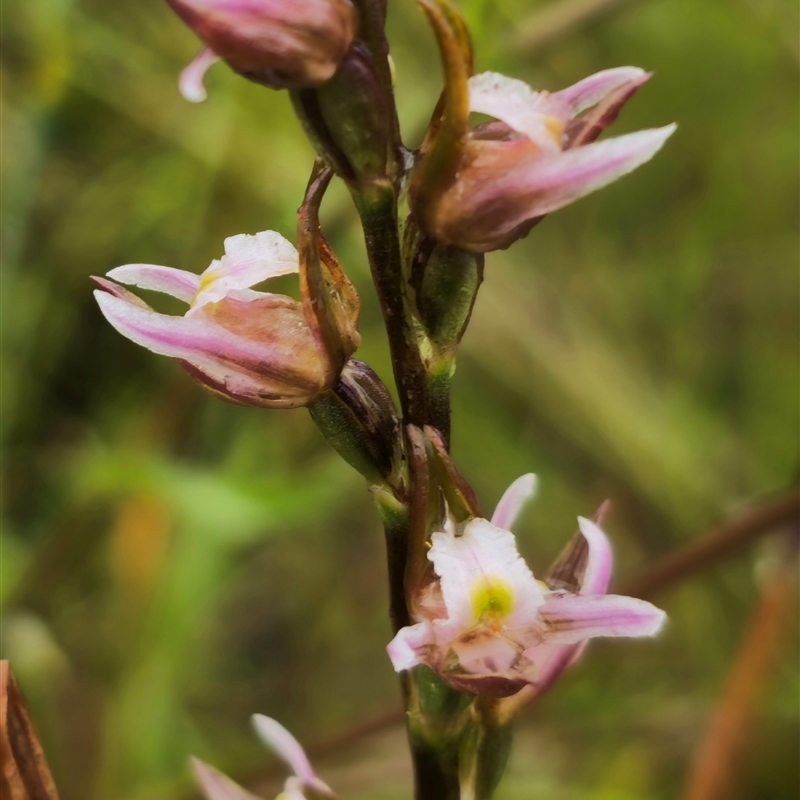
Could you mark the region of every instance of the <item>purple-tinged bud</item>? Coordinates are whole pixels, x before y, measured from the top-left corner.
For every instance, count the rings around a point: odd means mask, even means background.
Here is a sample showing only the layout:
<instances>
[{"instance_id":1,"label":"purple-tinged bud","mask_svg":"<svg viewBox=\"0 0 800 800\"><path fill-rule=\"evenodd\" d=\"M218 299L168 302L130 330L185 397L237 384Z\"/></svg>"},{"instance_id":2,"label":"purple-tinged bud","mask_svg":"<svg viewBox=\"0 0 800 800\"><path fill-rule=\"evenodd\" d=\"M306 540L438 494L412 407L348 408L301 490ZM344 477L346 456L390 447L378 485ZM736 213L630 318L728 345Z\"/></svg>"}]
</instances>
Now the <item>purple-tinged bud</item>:
<instances>
[{"instance_id":1,"label":"purple-tinged bud","mask_svg":"<svg viewBox=\"0 0 800 800\"><path fill-rule=\"evenodd\" d=\"M401 429L400 423L392 398L385 386L371 368L356 359L350 359L343 369L336 384L331 391L322 394L309 405L309 411L326 439L346 461L368 479L372 484L387 485L396 488L401 484L403 471Z\"/></svg>"},{"instance_id":2,"label":"purple-tinged bud","mask_svg":"<svg viewBox=\"0 0 800 800\"><path fill-rule=\"evenodd\" d=\"M357 13L350 0L167 0L170 6L203 41L207 47L198 58L199 62L190 66L182 81L182 90L189 100L197 101L204 98L202 75L216 56L226 61L235 71L256 82L275 88L304 88L318 86L331 78L344 58L356 34Z\"/></svg>"}]
</instances>

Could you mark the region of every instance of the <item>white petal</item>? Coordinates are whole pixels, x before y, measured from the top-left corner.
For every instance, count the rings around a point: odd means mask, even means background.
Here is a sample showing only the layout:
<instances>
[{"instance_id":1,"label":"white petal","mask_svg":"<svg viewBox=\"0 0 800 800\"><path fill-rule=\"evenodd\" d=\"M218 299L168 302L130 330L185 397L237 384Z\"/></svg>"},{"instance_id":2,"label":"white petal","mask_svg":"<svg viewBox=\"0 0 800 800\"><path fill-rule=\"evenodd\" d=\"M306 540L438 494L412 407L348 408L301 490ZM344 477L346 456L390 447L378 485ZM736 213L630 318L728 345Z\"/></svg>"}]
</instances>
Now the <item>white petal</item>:
<instances>
[{"instance_id":1,"label":"white petal","mask_svg":"<svg viewBox=\"0 0 800 800\"><path fill-rule=\"evenodd\" d=\"M519 515L527 503L534 497L537 487L537 480L535 474L529 473L516 479L503 494L495 510L491 520L493 525L511 531Z\"/></svg>"},{"instance_id":2,"label":"white petal","mask_svg":"<svg viewBox=\"0 0 800 800\"><path fill-rule=\"evenodd\" d=\"M275 720L264 715L256 714L251 719L258 735L265 744L277 755L287 763L297 777L304 782L312 782L316 777L312 767L302 747L290 732Z\"/></svg>"},{"instance_id":3,"label":"white petal","mask_svg":"<svg viewBox=\"0 0 800 800\"><path fill-rule=\"evenodd\" d=\"M543 595L531 572L518 552L513 534L493 525L487 520L478 518L468 522L460 536L438 531L432 535L432 547L428 555L440 580L442 592L448 615L448 622L467 630L479 621L475 605L476 595L483 587L500 586L506 587L511 591L512 609L503 622L508 628L528 623L535 617L537 608L543 601Z\"/></svg>"},{"instance_id":4,"label":"white petal","mask_svg":"<svg viewBox=\"0 0 800 800\"><path fill-rule=\"evenodd\" d=\"M569 107L563 103L554 102L552 96L545 92L534 92L525 82L487 71L469 79L470 101L470 111L489 115L503 121L516 131L527 136L544 152L554 153L561 151L561 132L568 116Z\"/></svg>"},{"instance_id":5,"label":"white petal","mask_svg":"<svg viewBox=\"0 0 800 800\"><path fill-rule=\"evenodd\" d=\"M613 558L610 544L605 534L600 527L589 519L579 517L578 521L580 530L588 544L589 550L586 568L579 592L584 595L599 595L607 592L610 581L613 564Z\"/></svg>"},{"instance_id":6,"label":"white petal","mask_svg":"<svg viewBox=\"0 0 800 800\"><path fill-rule=\"evenodd\" d=\"M291 243L275 231L264 231L254 235L242 234L226 238L224 243L225 253L221 259L214 261L201 277L201 287L193 304L196 308L211 302L217 302L233 291L247 289L270 278L298 272L299 268L299 261L296 249Z\"/></svg>"},{"instance_id":7,"label":"white petal","mask_svg":"<svg viewBox=\"0 0 800 800\"><path fill-rule=\"evenodd\" d=\"M433 636L430 623L424 621L420 623L402 628L387 646L387 652L395 670L398 672L409 669L425 662L424 655L425 648L433 644Z\"/></svg>"},{"instance_id":8,"label":"white petal","mask_svg":"<svg viewBox=\"0 0 800 800\"><path fill-rule=\"evenodd\" d=\"M127 264L108 271L107 276L123 284L136 286L143 289L157 291L189 303L200 287L200 276L194 273L163 266L144 264Z\"/></svg>"},{"instance_id":9,"label":"white petal","mask_svg":"<svg viewBox=\"0 0 800 800\"><path fill-rule=\"evenodd\" d=\"M303 791L303 783L297 777L291 777L286 781L283 792L275 800L307 800L305 793Z\"/></svg>"},{"instance_id":10,"label":"white petal","mask_svg":"<svg viewBox=\"0 0 800 800\"><path fill-rule=\"evenodd\" d=\"M209 48L205 46L182 72L179 79L179 90L185 99L193 103L199 103L206 100L207 94L203 83L205 74L210 67L221 59Z\"/></svg>"}]
</instances>

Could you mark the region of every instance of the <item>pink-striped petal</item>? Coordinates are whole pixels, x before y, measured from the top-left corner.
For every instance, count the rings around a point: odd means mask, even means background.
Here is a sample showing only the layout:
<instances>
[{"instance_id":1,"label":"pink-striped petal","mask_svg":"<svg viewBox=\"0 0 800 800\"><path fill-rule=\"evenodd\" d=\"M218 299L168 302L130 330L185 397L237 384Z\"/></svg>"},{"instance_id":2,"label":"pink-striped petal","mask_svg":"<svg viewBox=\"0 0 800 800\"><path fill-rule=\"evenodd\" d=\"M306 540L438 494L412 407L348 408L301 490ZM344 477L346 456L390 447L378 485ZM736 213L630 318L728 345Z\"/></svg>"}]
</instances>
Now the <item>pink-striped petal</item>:
<instances>
[{"instance_id":1,"label":"pink-striped petal","mask_svg":"<svg viewBox=\"0 0 800 800\"><path fill-rule=\"evenodd\" d=\"M164 315L149 309L134 305L122 299L101 291L95 291L95 297L105 317L116 330L136 343L158 354L186 360L201 367L208 366L213 368L221 358L234 362L247 369L259 369L270 356L269 350L232 334L219 325L201 318Z\"/></svg>"},{"instance_id":2,"label":"pink-striped petal","mask_svg":"<svg viewBox=\"0 0 800 800\"><path fill-rule=\"evenodd\" d=\"M150 309L150 306L138 297L122 286L114 282L98 276L91 276L91 278L104 292L121 299L129 303L145 309Z\"/></svg>"},{"instance_id":3,"label":"pink-striped petal","mask_svg":"<svg viewBox=\"0 0 800 800\"><path fill-rule=\"evenodd\" d=\"M525 135L543 152L554 154L561 150L561 137L570 107L564 103L554 102L552 96L545 92L536 92L522 81L492 72L485 72L469 79L470 111L488 115L500 120L516 131Z\"/></svg>"},{"instance_id":4,"label":"pink-striped petal","mask_svg":"<svg viewBox=\"0 0 800 800\"><path fill-rule=\"evenodd\" d=\"M648 602L633 598L615 595L588 596L567 593L558 595L550 595L539 610L539 621L543 627L545 642L557 644L573 644L595 637L629 637L652 636L660 630L666 617L665 613Z\"/></svg>"},{"instance_id":5,"label":"pink-striped petal","mask_svg":"<svg viewBox=\"0 0 800 800\"><path fill-rule=\"evenodd\" d=\"M600 103L606 97L624 86L637 87L649 80L652 74L636 67L629 66L610 69L596 73L561 91L554 93L553 98L568 106L573 116Z\"/></svg>"},{"instance_id":6,"label":"pink-striped petal","mask_svg":"<svg viewBox=\"0 0 800 800\"><path fill-rule=\"evenodd\" d=\"M269 307L254 312L265 311L273 324L271 329L261 325L259 341L243 337L257 327L257 320L239 318L236 322L241 331L229 329L202 315L179 317L165 315L97 290L95 296L106 319L124 336L154 352L179 359L184 367L202 383L218 393L236 402L274 407L295 407L303 404L320 390L326 379L323 366L307 328L297 328L301 313L293 301L278 295L268 296L263 300ZM282 336L281 331L285 326L291 335ZM219 310L221 304L208 307Z\"/></svg>"},{"instance_id":7,"label":"pink-striped petal","mask_svg":"<svg viewBox=\"0 0 800 800\"><path fill-rule=\"evenodd\" d=\"M252 722L258 736L276 755L286 762L296 776L303 782L313 782L316 778L314 771L302 747L292 734L274 719L260 714L255 714L252 718Z\"/></svg>"},{"instance_id":8,"label":"pink-striped petal","mask_svg":"<svg viewBox=\"0 0 800 800\"><path fill-rule=\"evenodd\" d=\"M185 302L190 303L200 287L200 276L190 272L163 266L144 264L127 264L108 271L107 276L121 283L159 292L169 295Z\"/></svg>"},{"instance_id":9,"label":"pink-striped petal","mask_svg":"<svg viewBox=\"0 0 800 800\"><path fill-rule=\"evenodd\" d=\"M588 519L579 516L578 521L580 530L588 545L588 557L584 574L580 589L580 595L601 595L607 592L610 581L613 564L613 557L609 541L600 527Z\"/></svg>"},{"instance_id":10,"label":"pink-striped petal","mask_svg":"<svg viewBox=\"0 0 800 800\"><path fill-rule=\"evenodd\" d=\"M260 800L256 796L248 792L222 773L209 765L196 758L191 758L190 762L197 781L203 793L208 800Z\"/></svg>"},{"instance_id":11,"label":"pink-striped petal","mask_svg":"<svg viewBox=\"0 0 800 800\"><path fill-rule=\"evenodd\" d=\"M179 90L183 97L190 102L199 103L207 100L207 94L204 84L204 77L209 68L220 59L212 49L205 46L181 73L179 80Z\"/></svg>"},{"instance_id":12,"label":"pink-striped petal","mask_svg":"<svg viewBox=\"0 0 800 800\"><path fill-rule=\"evenodd\" d=\"M642 131L569 150L552 157L531 159L527 164L520 164L518 169L497 180L491 191L494 195L518 196L518 203L513 214L507 218L504 227L510 231L527 220L552 212L616 180L651 159L677 127L673 124L659 129Z\"/></svg>"}]
</instances>

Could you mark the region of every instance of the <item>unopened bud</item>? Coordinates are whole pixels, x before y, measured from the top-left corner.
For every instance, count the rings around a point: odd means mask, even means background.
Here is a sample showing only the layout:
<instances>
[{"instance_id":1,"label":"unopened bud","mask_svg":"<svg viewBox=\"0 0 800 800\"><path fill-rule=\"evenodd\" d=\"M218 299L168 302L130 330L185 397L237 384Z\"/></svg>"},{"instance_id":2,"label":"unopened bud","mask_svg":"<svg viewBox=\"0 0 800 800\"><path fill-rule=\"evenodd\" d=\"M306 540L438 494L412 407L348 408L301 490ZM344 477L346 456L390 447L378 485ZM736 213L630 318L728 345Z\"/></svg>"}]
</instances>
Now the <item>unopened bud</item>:
<instances>
[{"instance_id":1,"label":"unopened bud","mask_svg":"<svg viewBox=\"0 0 800 800\"><path fill-rule=\"evenodd\" d=\"M452 359L469 321L477 294L483 279L484 256L446 245L437 245L427 254L423 254L424 262L418 279L414 284L417 309L425 329L433 344L439 359Z\"/></svg>"},{"instance_id":2,"label":"unopened bud","mask_svg":"<svg viewBox=\"0 0 800 800\"><path fill-rule=\"evenodd\" d=\"M393 105L386 93L376 70L373 55L363 42L356 41L332 79L316 89L307 89L292 94L295 109L318 153L349 183L384 177L386 173L393 140Z\"/></svg>"},{"instance_id":3,"label":"unopened bud","mask_svg":"<svg viewBox=\"0 0 800 800\"><path fill-rule=\"evenodd\" d=\"M331 78L344 58L355 36L357 25L357 13L350 0L167 0L171 7L202 40L213 53L227 62L235 71L256 82L275 88L304 88L320 85ZM205 50L203 63L206 68L212 61ZM203 92L195 92L193 99L201 99Z\"/></svg>"},{"instance_id":4,"label":"unopened bud","mask_svg":"<svg viewBox=\"0 0 800 800\"><path fill-rule=\"evenodd\" d=\"M343 458L372 482L396 484L400 477L399 473L402 468L400 426L394 403L387 389L374 372L364 363L352 358L345 366L333 390L318 397L309 407L310 413L325 437Z\"/></svg>"}]
</instances>

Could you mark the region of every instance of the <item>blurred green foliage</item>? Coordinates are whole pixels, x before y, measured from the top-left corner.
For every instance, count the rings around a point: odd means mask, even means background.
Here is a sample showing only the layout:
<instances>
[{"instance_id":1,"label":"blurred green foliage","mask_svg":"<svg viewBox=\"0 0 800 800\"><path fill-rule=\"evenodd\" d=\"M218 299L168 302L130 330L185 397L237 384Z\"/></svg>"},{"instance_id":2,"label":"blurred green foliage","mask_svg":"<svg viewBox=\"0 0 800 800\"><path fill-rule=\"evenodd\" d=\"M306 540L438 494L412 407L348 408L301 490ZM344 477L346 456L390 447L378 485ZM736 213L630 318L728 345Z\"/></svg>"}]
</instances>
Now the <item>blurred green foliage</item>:
<instances>
[{"instance_id":1,"label":"blurred green foliage","mask_svg":"<svg viewBox=\"0 0 800 800\"><path fill-rule=\"evenodd\" d=\"M199 45L160 1L35 0L6 7L3 28L3 443L2 646L30 700L64 800L173 798L189 787L185 759L191 752L239 775L265 760L246 722L252 711L277 716L305 740L319 740L396 703L396 681L382 649L389 637L380 528L360 479L330 452L304 411L265 412L228 406L201 392L175 364L139 349L106 326L93 302L89 277L126 262L162 263L200 272L220 252L223 236L272 228L290 237L312 157L285 95L257 88L218 65L209 76L210 100L197 108L181 101L175 79ZM496 69L555 90L599 69L631 62L657 74L624 113L615 133L679 121L678 132L653 162L613 186L554 215L508 252L493 254L455 379L454 453L488 509L515 476L534 469L542 478L540 497L520 528L521 547L539 572L574 528L574 519L610 497L619 573L628 575L755 497L793 484L798 467L798 94L797 5L786 0L632 0L605 17L530 50L511 44L537 11L560 0L462 0L475 34L479 69ZM499 800L536 797L617 800L678 797L757 592L758 549L658 598L670 613L670 629L655 642L600 643L524 723ZM750 734L750 756L742 765L741 798L797 797L798 681L796 615ZM437 55L423 18L411 0L390 0L390 32L405 136L415 146L439 91ZM363 297L363 358L387 378L391 372L356 222L344 189L336 185L326 199L322 224ZM401 735L389 741L399 768L382 767L380 748L357 753L362 769L349 798L408 798Z\"/></svg>"}]
</instances>

